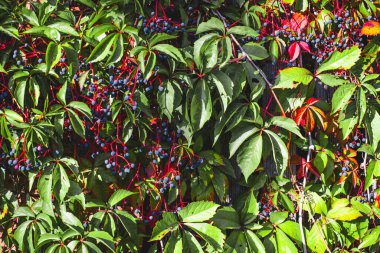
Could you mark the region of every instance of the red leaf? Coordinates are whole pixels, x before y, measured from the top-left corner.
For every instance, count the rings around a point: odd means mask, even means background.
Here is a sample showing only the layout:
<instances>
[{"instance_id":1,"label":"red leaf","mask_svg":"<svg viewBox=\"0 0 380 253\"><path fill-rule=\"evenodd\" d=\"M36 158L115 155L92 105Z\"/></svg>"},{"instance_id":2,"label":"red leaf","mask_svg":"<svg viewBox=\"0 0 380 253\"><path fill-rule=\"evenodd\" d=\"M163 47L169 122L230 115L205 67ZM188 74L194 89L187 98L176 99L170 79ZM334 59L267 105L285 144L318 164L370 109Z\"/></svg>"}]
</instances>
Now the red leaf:
<instances>
[{"instance_id":1,"label":"red leaf","mask_svg":"<svg viewBox=\"0 0 380 253\"><path fill-rule=\"evenodd\" d=\"M307 17L300 13L295 13L292 18L290 22L290 28L298 33L299 32L305 28L308 24L308 22Z\"/></svg>"},{"instance_id":2,"label":"red leaf","mask_svg":"<svg viewBox=\"0 0 380 253\"><path fill-rule=\"evenodd\" d=\"M306 111L307 113L308 107L309 106L306 106L302 107L298 109L297 108L295 119L296 124L299 126L301 125L304 126L305 122L305 118L304 118Z\"/></svg>"},{"instance_id":3,"label":"red leaf","mask_svg":"<svg viewBox=\"0 0 380 253\"><path fill-rule=\"evenodd\" d=\"M289 56L290 56L290 60L291 62L295 60L299 56L301 48L300 47L297 42L293 42L295 43L291 44L288 50Z\"/></svg>"},{"instance_id":4,"label":"red leaf","mask_svg":"<svg viewBox=\"0 0 380 253\"><path fill-rule=\"evenodd\" d=\"M306 102L307 105L313 105L319 101L319 99L311 97L312 98L309 98Z\"/></svg>"},{"instance_id":5,"label":"red leaf","mask_svg":"<svg viewBox=\"0 0 380 253\"><path fill-rule=\"evenodd\" d=\"M380 208L380 195L379 193L376 197L375 207L376 206L378 208Z\"/></svg>"},{"instance_id":6,"label":"red leaf","mask_svg":"<svg viewBox=\"0 0 380 253\"><path fill-rule=\"evenodd\" d=\"M380 34L380 23L376 21L367 21L363 26L361 30L361 33L364 35L374 36Z\"/></svg>"},{"instance_id":7,"label":"red leaf","mask_svg":"<svg viewBox=\"0 0 380 253\"><path fill-rule=\"evenodd\" d=\"M310 49L308 44L306 42L302 41L300 41L299 44L303 50L309 53L310 53Z\"/></svg>"}]
</instances>

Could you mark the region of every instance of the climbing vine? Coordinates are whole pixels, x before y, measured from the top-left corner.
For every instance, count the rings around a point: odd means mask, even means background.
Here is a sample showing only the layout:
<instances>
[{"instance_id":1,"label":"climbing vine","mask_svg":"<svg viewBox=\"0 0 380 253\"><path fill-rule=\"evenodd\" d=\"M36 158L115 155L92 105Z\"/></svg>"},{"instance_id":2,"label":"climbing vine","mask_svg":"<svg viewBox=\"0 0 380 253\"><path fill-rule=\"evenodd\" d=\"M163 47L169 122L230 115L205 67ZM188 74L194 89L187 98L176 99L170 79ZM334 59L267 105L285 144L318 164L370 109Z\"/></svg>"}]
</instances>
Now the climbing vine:
<instances>
[{"instance_id":1,"label":"climbing vine","mask_svg":"<svg viewBox=\"0 0 380 253\"><path fill-rule=\"evenodd\" d=\"M319 252L379 252L380 195L377 188L380 175L380 107L378 95L380 88L380 44L379 1L322 0L226 1L218 0L180 1L160 0L28 0L22 1L0 0L0 252Z\"/></svg>"}]
</instances>

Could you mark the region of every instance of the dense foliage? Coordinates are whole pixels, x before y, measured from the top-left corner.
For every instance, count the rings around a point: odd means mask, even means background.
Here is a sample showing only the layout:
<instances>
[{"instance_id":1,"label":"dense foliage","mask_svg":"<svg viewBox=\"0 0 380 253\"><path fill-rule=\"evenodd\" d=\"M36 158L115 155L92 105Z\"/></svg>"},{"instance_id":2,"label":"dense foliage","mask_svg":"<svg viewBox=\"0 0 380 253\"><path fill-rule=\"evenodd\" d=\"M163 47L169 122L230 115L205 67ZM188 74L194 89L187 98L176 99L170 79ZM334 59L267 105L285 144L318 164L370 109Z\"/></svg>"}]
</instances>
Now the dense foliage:
<instances>
[{"instance_id":1,"label":"dense foliage","mask_svg":"<svg viewBox=\"0 0 380 253\"><path fill-rule=\"evenodd\" d=\"M377 180L380 176L380 106L378 96L380 89L379 71L380 25L378 21L380 4L369 0L267 0L246 1L198 0L78 0L74 1L40 0L30 1L0 0L0 236L1 252L280 252L379 252L380 225L380 197L377 193Z\"/></svg>"}]
</instances>

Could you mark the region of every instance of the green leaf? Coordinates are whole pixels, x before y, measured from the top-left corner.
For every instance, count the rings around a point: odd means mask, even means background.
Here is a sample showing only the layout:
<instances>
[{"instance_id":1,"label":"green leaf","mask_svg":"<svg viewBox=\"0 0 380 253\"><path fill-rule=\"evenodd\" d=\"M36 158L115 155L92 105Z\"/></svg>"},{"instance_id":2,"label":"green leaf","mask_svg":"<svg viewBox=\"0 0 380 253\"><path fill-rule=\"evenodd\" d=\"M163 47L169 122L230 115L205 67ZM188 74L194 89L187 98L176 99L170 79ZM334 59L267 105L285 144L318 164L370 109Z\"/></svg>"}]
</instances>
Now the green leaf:
<instances>
[{"instance_id":1,"label":"green leaf","mask_svg":"<svg viewBox=\"0 0 380 253\"><path fill-rule=\"evenodd\" d=\"M152 47L162 41L169 40L177 38L177 36L166 34L168 33L155 33L150 39L149 41L149 45Z\"/></svg>"},{"instance_id":2,"label":"green leaf","mask_svg":"<svg viewBox=\"0 0 380 253\"><path fill-rule=\"evenodd\" d=\"M364 190L367 190L373 183L373 177L376 171L376 173L379 173L380 171L380 160L372 160L369 164L367 168L366 169L366 175L364 187Z\"/></svg>"},{"instance_id":3,"label":"green leaf","mask_svg":"<svg viewBox=\"0 0 380 253\"><path fill-rule=\"evenodd\" d=\"M226 244L223 252L227 253L238 252L236 253L251 252L258 252L256 251L248 251L248 247L247 240L245 237L245 233L242 231L237 230L233 230L232 232L228 234L228 236L226 240Z\"/></svg>"},{"instance_id":4,"label":"green leaf","mask_svg":"<svg viewBox=\"0 0 380 253\"><path fill-rule=\"evenodd\" d=\"M233 82L228 75L221 71L216 70L209 76L211 77L211 81L214 83L218 90L220 95L221 101L222 99L223 111L225 112L228 106L232 100L234 83Z\"/></svg>"},{"instance_id":5,"label":"green leaf","mask_svg":"<svg viewBox=\"0 0 380 253\"><path fill-rule=\"evenodd\" d=\"M240 227L240 223L239 216L235 209L232 207L227 206L218 210L212 219L215 225L220 228L223 229L239 229Z\"/></svg>"},{"instance_id":6,"label":"green leaf","mask_svg":"<svg viewBox=\"0 0 380 253\"><path fill-rule=\"evenodd\" d=\"M233 117L236 113L238 113L240 109L245 105L241 103L232 103L227 109L225 113L220 113L220 114L215 124L214 131L214 140L213 145L215 145L221 134L223 129L226 125Z\"/></svg>"},{"instance_id":7,"label":"green leaf","mask_svg":"<svg viewBox=\"0 0 380 253\"><path fill-rule=\"evenodd\" d=\"M317 75L317 78L325 84L331 87L334 87L343 85L348 83L348 81L344 79L343 79L331 74L321 74Z\"/></svg>"},{"instance_id":8,"label":"green leaf","mask_svg":"<svg viewBox=\"0 0 380 253\"><path fill-rule=\"evenodd\" d=\"M189 253L202 253L204 252L202 248L202 247L198 241L189 231L183 230L183 248L187 249Z\"/></svg>"},{"instance_id":9,"label":"green leaf","mask_svg":"<svg viewBox=\"0 0 380 253\"><path fill-rule=\"evenodd\" d=\"M263 145L263 141L261 133L251 138L246 142L242 146L239 150L238 154L237 155L237 162L240 169L243 174L246 181L247 181L250 175L256 170L259 165L261 161Z\"/></svg>"},{"instance_id":10,"label":"green leaf","mask_svg":"<svg viewBox=\"0 0 380 253\"><path fill-rule=\"evenodd\" d=\"M266 251L264 246L262 242L253 232L249 230L245 230L244 233L250 250L249 252L265 253Z\"/></svg>"},{"instance_id":11,"label":"green leaf","mask_svg":"<svg viewBox=\"0 0 380 253\"><path fill-rule=\"evenodd\" d=\"M37 106L38 104L39 98L41 93L39 84L37 82L34 77L31 77L29 80L29 94L33 102L34 106Z\"/></svg>"},{"instance_id":12,"label":"green leaf","mask_svg":"<svg viewBox=\"0 0 380 253\"><path fill-rule=\"evenodd\" d=\"M368 231L367 234L362 240L359 246L358 245L358 249L362 249L370 246L373 245L379 241L380 235L380 228L378 225L377 227Z\"/></svg>"},{"instance_id":13,"label":"green leaf","mask_svg":"<svg viewBox=\"0 0 380 253\"><path fill-rule=\"evenodd\" d=\"M45 74L47 75L51 70L59 61L62 53L62 49L61 45L57 44L53 42L50 42L47 48L45 58L46 66L46 70Z\"/></svg>"},{"instance_id":14,"label":"green leaf","mask_svg":"<svg viewBox=\"0 0 380 253\"><path fill-rule=\"evenodd\" d=\"M324 253L326 250L325 240L324 236L324 232L321 227L320 222L317 221L312 227L307 237L307 245L309 248L313 250L313 252Z\"/></svg>"},{"instance_id":15,"label":"green leaf","mask_svg":"<svg viewBox=\"0 0 380 253\"><path fill-rule=\"evenodd\" d=\"M214 216L219 205L209 201L200 201L196 202L191 203L183 209L178 212L178 214L180 218L183 222L201 222L206 221L210 219Z\"/></svg>"},{"instance_id":16,"label":"green leaf","mask_svg":"<svg viewBox=\"0 0 380 253\"><path fill-rule=\"evenodd\" d=\"M220 229L207 223L184 223L184 225L188 227L194 231L216 250L219 251L223 249L224 241L225 240L225 236Z\"/></svg>"},{"instance_id":17,"label":"green leaf","mask_svg":"<svg viewBox=\"0 0 380 253\"><path fill-rule=\"evenodd\" d=\"M148 55L148 59L146 60L146 64L141 64L141 59L140 62L140 66L143 65L144 65L144 69L143 67L142 72L144 73L144 77L146 80L149 79L156 64L156 55L155 53L151 51Z\"/></svg>"},{"instance_id":18,"label":"green leaf","mask_svg":"<svg viewBox=\"0 0 380 253\"><path fill-rule=\"evenodd\" d=\"M85 128L84 124L77 114L73 111L71 109L67 109L68 115L69 113L69 118L72 126L75 132L76 133L81 137L84 139L85 139Z\"/></svg>"},{"instance_id":19,"label":"green leaf","mask_svg":"<svg viewBox=\"0 0 380 253\"><path fill-rule=\"evenodd\" d=\"M294 252L294 253L298 252L297 248L295 247L293 243L286 235L282 230L278 229L277 228L276 234L276 238L278 250L278 253L287 253Z\"/></svg>"},{"instance_id":20,"label":"green leaf","mask_svg":"<svg viewBox=\"0 0 380 253\"><path fill-rule=\"evenodd\" d=\"M174 60L179 61L183 63L187 63L186 62L178 48L175 47L169 44L159 44L154 46L150 49L158 51L162 53L166 54L174 59Z\"/></svg>"},{"instance_id":21,"label":"green leaf","mask_svg":"<svg viewBox=\"0 0 380 253\"><path fill-rule=\"evenodd\" d=\"M182 237L177 233L173 233L170 237L165 246L164 251L163 253L182 253L183 251Z\"/></svg>"},{"instance_id":22,"label":"green leaf","mask_svg":"<svg viewBox=\"0 0 380 253\"><path fill-rule=\"evenodd\" d=\"M299 224L293 221L288 220L278 225L278 227L292 239L297 242L298 245L302 245L302 237L300 229ZM307 234L306 231L305 229L305 234Z\"/></svg>"},{"instance_id":23,"label":"green leaf","mask_svg":"<svg viewBox=\"0 0 380 253\"><path fill-rule=\"evenodd\" d=\"M40 36L43 36L54 41L59 41L61 37L61 36L58 30L50 27L44 26L36 26L38 27L33 27L23 32L24 34L28 34Z\"/></svg>"},{"instance_id":24,"label":"green leaf","mask_svg":"<svg viewBox=\"0 0 380 253\"><path fill-rule=\"evenodd\" d=\"M23 79L18 80L16 84L16 86L14 92L14 96L17 102L23 110L24 108L25 92L27 83L26 79L22 78Z\"/></svg>"},{"instance_id":25,"label":"green leaf","mask_svg":"<svg viewBox=\"0 0 380 253\"><path fill-rule=\"evenodd\" d=\"M272 148L271 148L273 156L277 171L280 175L281 176L283 175L287 166L288 161L289 157L288 150L285 143L282 140L279 136L271 131L267 130L265 130L265 132L269 138L270 143L272 144Z\"/></svg>"},{"instance_id":26,"label":"green leaf","mask_svg":"<svg viewBox=\"0 0 380 253\"><path fill-rule=\"evenodd\" d=\"M85 5L93 9L96 9L96 4L91 0L76 0L76 1Z\"/></svg>"},{"instance_id":27,"label":"green leaf","mask_svg":"<svg viewBox=\"0 0 380 253\"><path fill-rule=\"evenodd\" d=\"M256 37L260 34L249 26L235 26L228 29L227 34L228 35L232 34L245 36Z\"/></svg>"},{"instance_id":28,"label":"green leaf","mask_svg":"<svg viewBox=\"0 0 380 253\"><path fill-rule=\"evenodd\" d=\"M339 87L333 94L332 101L332 107L331 112L332 114L336 112L340 109L342 109L346 107L348 103L356 88L356 85L351 83Z\"/></svg>"},{"instance_id":29,"label":"green leaf","mask_svg":"<svg viewBox=\"0 0 380 253\"><path fill-rule=\"evenodd\" d=\"M168 233L177 229L178 227L178 221L176 217L173 213L169 212L164 212L161 220L157 222L153 230L150 241L156 241L160 240Z\"/></svg>"},{"instance_id":30,"label":"green leaf","mask_svg":"<svg viewBox=\"0 0 380 253\"><path fill-rule=\"evenodd\" d=\"M53 175L54 175L53 179L54 189L54 194L58 199L60 204L62 204L65 198L65 197L69 190L70 186L70 182L67 174L63 167L64 166L58 165L57 166L54 171Z\"/></svg>"},{"instance_id":31,"label":"green leaf","mask_svg":"<svg viewBox=\"0 0 380 253\"><path fill-rule=\"evenodd\" d=\"M130 138L132 137L133 129L133 123L129 121L125 121L123 127L122 135L122 139L124 143L127 143Z\"/></svg>"},{"instance_id":32,"label":"green leaf","mask_svg":"<svg viewBox=\"0 0 380 253\"><path fill-rule=\"evenodd\" d=\"M25 238L27 231L27 229L29 229L33 220L29 220L24 222L18 226L14 233L14 237L18 243L19 248L22 249L24 248L24 242L27 242L27 239Z\"/></svg>"},{"instance_id":33,"label":"green leaf","mask_svg":"<svg viewBox=\"0 0 380 253\"><path fill-rule=\"evenodd\" d=\"M77 101L72 101L68 104L68 108L69 107L73 109L77 110L83 114L89 119L92 117L91 110L88 105L83 102Z\"/></svg>"},{"instance_id":34,"label":"green leaf","mask_svg":"<svg viewBox=\"0 0 380 253\"><path fill-rule=\"evenodd\" d=\"M327 218L344 221L349 221L357 219L357 218L362 216L360 212L353 208L349 207L336 207L338 208L333 208L330 210L329 210L327 214Z\"/></svg>"},{"instance_id":35,"label":"green leaf","mask_svg":"<svg viewBox=\"0 0 380 253\"><path fill-rule=\"evenodd\" d=\"M356 96L357 96L356 101L358 115L359 121L358 119L358 123L359 127L361 125L363 120L366 113L367 107L367 100L365 90L361 87L358 88Z\"/></svg>"},{"instance_id":36,"label":"green leaf","mask_svg":"<svg viewBox=\"0 0 380 253\"><path fill-rule=\"evenodd\" d=\"M84 230L83 226L80 220L73 214L69 212L63 212L61 216L61 218L64 223L65 224L71 228L77 231L82 234Z\"/></svg>"},{"instance_id":37,"label":"green leaf","mask_svg":"<svg viewBox=\"0 0 380 253\"><path fill-rule=\"evenodd\" d=\"M70 23L61 21L62 22L56 22L52 24L51 24L47 26L55 29L62 33L79 37L79 35L77 31L75 29Z\"/></svg>"},{"instance_id":38,"label":"green leaf","mask_svg":"<svg viewBox=\"0 0 380 253\"><path fill-rule=\"evenodd\" d=\"M137 234L137 229L136 218L126 211L120 210L115 209L114 211L119 219L124 228L133 239Z\"/></svg>"},{"instance_id":39,"label":"green leaf","mask_svg":"<svg viewBox=\"0 0 380 253\"><path fill-rule=\"evenodd\" d=\"M380 131L377 130L379 125L380 125L380 114L375 110L367 110L368 113L366 114L365 121L366 130L368 133L368 138L371 144L374 151L376 151L377 150L380 139Z\"/></svg>"},{"instance_id":40,"label":"green leaf","mask_svg":"<svg viewBox=\"0 0 380 253\"><path fill-rule=\"evenodd\" d=\"M0 64L0 73L3 73L7 74L7 72L4 68L2 64Z\"/></svg>"},{"instance_id":41,"label":"green leaf","mask_svg":"<svg viewBox=\"0 0 380 253\"><path fill-rule=\"evenodd\" d=\"M218 31L224 34L225 32L225 28L222 21L217 18L213 17L206 22L202 22L202 23L198 25L196 33L196 35L204 32L213 31Z\"/></svg>"},{"instance_id":42,"label":"green leaf","mask_svg":"<svg viewBox=\"0 0 380 253\"><path fill-rule=\"evenodd\" d=\"M58 92L57 95L57 99L64 105L66 105L66 96L67 86L67 82L65 82L61 87Z\"/></svg>"},{"instance_id":43,"label":"green leaf","mask_svg":"<svg viewBox=\"0 0 380 253\"><path fill-rule=\"evenodd\" d=\"M325 71L340 69L348 70L349 69L353 66L354 66L355 62L359 60L361 54L361 50L356 46L354 46L349 49L347 49L341 52L337 51L336 51L327 59L320 65L315 74L319 74Z\"/></svg>"},{"instance_id":44,"label":"green leaf","mask_svg":"<svg viewBox=\"0 0 380 253\"><path fill-rule=\"evenodd\" d=\"M273 88L291 89L295 88L301 83L306 85L310 83L313 79L313 77L312 73L308 70L304 68L296 67L289 67L291 68L286 68L279 71L279 73L276 78L275 84Z\"/></svg>"},{"instance_id":45,"label":"green leaf","mask_svg":"<svg viewBox=\"0 0 380 253\"><path fill-rule=\"evenodd\" d=\"M285 117L279 116L273 116L275 117L271 117L268 123L270 125L274 125L287 130L295 134L301 138L302 139L304 139L303 135L300 133L299 128L293 119Z\"/></svg>"},{"instance_id":46,"label":"green leaf","mask_svg":"<svg viewBox=\"0 0 380 253\"><path fill-rule=\"evenodd\" d=\"M212 112L212 102L209 88L205 80L203 79L202 79L197 82L191 102L190 115L191 113L191 122L195 130L198 130L202 128L206 122L210 119Z\"/></svg>"},{"instance_id":47,"label":"green leaf","mask_svg":"<svg viewBox=\"0 0 380 253\"><path fill-rule=\"evenodd\" d=\"M250 124L243 123L238 126L232 130L232 134L231 139L229 144L230 158L231 158L243 143L250 137L254 134L258 132L260 129L256 128L254 125Z\"/></svg>"},{"instance_id":48,"label":"green leaf","mask_svg":"<svg viewBox=\"0 0 380 253\"><path fill-rule=\"evenodd\" d=\"M30 217L34 218L35 216L35 214L32 209L28 206L20 206L22 207L18 207L14 212L13 216L12 216L13 218L20 217Z\"/></svg>"},{"instance_id":49,"label":"green leaf","mask_svg":"<svg viewBox=\"0 0 380 253\"><path fill-rule=\"evenodd\" d=\"M269 55L265 47L264 47L257 43L251 42L247 43L243 46L243 47L247 54L254 60L261 60L265 59L269 57Z\"/></svg>"},{"instance_id":50,"label":"green leaf","mask_svg":"<svg viewBox=\"0 0 380 253\"><path fill-rule=\"evenodd\" d=\"M134 194L133 192L122 189L118 189L120 190L115 191L111 196L108 201L108 204L110 207L115 205L121 201L122 200Z\"/></svg>"},{"instance_id":51,"label":"green leaf","mask_svg":"<svg viewBox=\"0 0 380 253\"><path fill-rule=\"evenodd\" d=\"M285 207L286 209L292 213L294 213L294 207L292 202L285 193L281 192L280 191L281 202Z\"/></svg>"},{"instance_id":52,"label":"green leaf","mask_svg":"<svg viewBox=\"0 0 380 253\"><path fill-rule=\"evenodd\" d=\"M180 86L175 81L171 82L166 80L163 84L164 90L157 93L157 102L159 103L161 112L168 117L168 118L170 122L173 116L173 112L180 106L182 99L182 90Z\"/></svg>"},{"instance_id":53,"label":"green leaf","mask_svg":"<svg viewBox=\"0 0 380 253\"><path fill-rule=\"evenodd\" d=\"M114 240L112 236L108 233L104 231L91 231L86 235L89 237L96 239L106 240L107 241L114 242Z\"/></svg>"},{"instance_id":54,"label":"green leaf","mask_svg":"<svg viewBox=\"0 0 380 253\"><path fill-rule=\"evenodd\" d=\"M218 39L220 35L213 33L210 34L207 34L201 37L197 40L194 43L194 51L193 53L194 57L194 61L198 68L201 69L203 68L203 55L204 49L206 46L207 45L213 41Z\"/></svg>"},{"instance_id":55,"label":"green leaf","mask_svg":"<svg viewBox=\"0 0 380 253\"><path fill-rule=\"evenodd\" d=\"M90 55L87 59L88 64L89 63L94 62L98 62L106 58L109 53L114 41L117 36L113 33L111 33L100 41L97 45L92 51Z\"/></svg>"},{"instance_id":56,"label":"green leaf","mask_svg":"<svg viewBox=\"0 0 380 253\"><path fill-rule=\"evenodd\" d=\"M241 221L242 221L244 225L249 225L254 221L257 216L259 212L259 207L255 196L253 191L249 191L248 195L245 200L244 205L241 211Z\"/></svg>"},{"instance_id":57,"label":"green leaf","mask_svg":"<svg viewBox=\"0 0 380 253\"><path fill-rule=\"evenodd\" d=\"M61 238L57 235L49 233L45 233L47 234L42 234L38 240L37 246L39 246L35 249L37 250L43 246L49 243L53 242L57 242L61 240Z\"/></svg>"},{"instance_id":58,"label":"green leaf","mask_svg":"<svg viewBox=\"0 0 380 253\"><path fill-rule=\"evenodd\" d=\"M48 169L44 169L38 181L37 188L39 192L39 194L43 202L44 213L45 212L49 214L49 215L53 213L52 200L52 186L53 184L52 171L50 171L50 168L46 168Z\"/></svg>"},{"instance_id":59,"label":"green leaf","mask_svg":"<svg viewBox=\"0 0 380 253\"><path fill-rule=\"evenodd\" d=\"M117 62L121 60L124 52L124 45L123 36L120 34L116 34L113 43L113 49L106 63L107 64L109 64Z\"/></svg>"},{"instance_id":60,"label":"green leaf","mask_svg":"<svg viewBox=\"0 0 380 253\"><path fill-rule=\"evenodd\" d=\"M9 109L4 108L3 111L4 109L4 114L7 120L12 124L15 124L12 122L16 122L17 125L17 122L24 122L23 117L21 115L14 111Z\"/></svg>"},{"instance_id":61,"label":"green leaf","mask_svg":"<svg viewBox=\"0 0 380 253\"><path fill-rule=\"evenodd\" d=\"M276 225L280 224L285 221L288 217L288 212L271 212L270 215L270 222L276 224Z\"/></svg>"}]
</instances>

